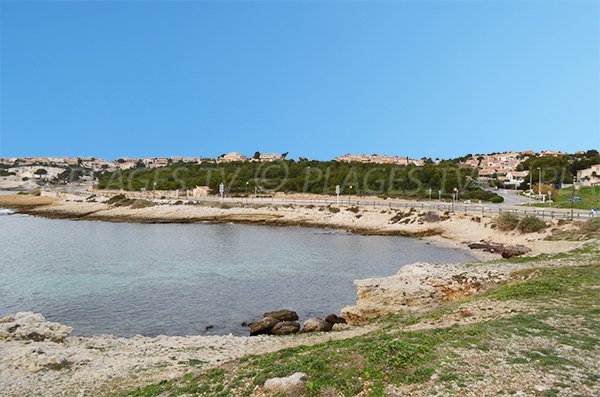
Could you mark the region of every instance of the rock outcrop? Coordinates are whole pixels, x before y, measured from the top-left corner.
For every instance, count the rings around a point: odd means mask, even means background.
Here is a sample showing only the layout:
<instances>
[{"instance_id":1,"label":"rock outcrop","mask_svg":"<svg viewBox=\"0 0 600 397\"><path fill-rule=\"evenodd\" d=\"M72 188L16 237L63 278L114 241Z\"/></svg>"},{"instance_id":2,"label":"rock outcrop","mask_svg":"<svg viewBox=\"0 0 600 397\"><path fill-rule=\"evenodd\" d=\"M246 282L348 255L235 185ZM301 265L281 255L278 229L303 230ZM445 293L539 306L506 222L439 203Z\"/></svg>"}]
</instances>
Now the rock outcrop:
<instances>
[{"instance_id":1,"label":"rock outcrop","mask_svg":"<svg viewBox=\"0 0 600 397\"><path fill-rule=\"evenodd\" d=\"M65 339L72 331L72 327L67 326L59 323L47 321L42 314L30 312L20 312L12 316L6 316L0 320L0 340L29 340L37 342L48 341L59 343L63 343Z\"/></svg>"},{"instance_id":2,"label":"rock outcrop","mask_svg":"<svg viewBox=\"0 0 600 397\"><path fill-rule=\"evenodd\" d=\"M306 333L311 332L327 332L332 330L332 324L320 318L316 317L315 318L311 318L305 321L302 331Z\"/></svg>"},{"instance_id":3,"label":"rock outcrop","mask_svg":"<svg viewBox=\"0 0 600 397\"><path fill-rule=\"evenodd\" d=\"M278 323L272 328L271 333L278 336L285 335L293 334L299 332L300 328L300 323L293 321L283 321Z\"/></svg>"},{"instance_id":4,"label":"rock outcrop","mask_svg":"<svg viewBox=\"0 0 600 397\"><path fill-rule=\"evenodd\" d=\"M530 248L520 245L507 245L496 243L491 243L483 241L469 244L468 243L468 247L473 250L477 249L492 253L499 253L503 258L507 259L516 256L520 256L525 254L531 252Z\"/></svg>"},{"instance_id":5,"label":"rock outcrop","mask_svg":"<svg viewBox=\"0 0 600 397\"><path fill-rule=\"evenodd\" d=\"M306 386L303 379L306 378L306 373L297 372L287 377L277 378L272 378L267 380L264 385L264 389L268 392L275 395L280 394L290 397L298 397L303 395L306 391Z\"/></svg>"},{"instance_id":6,"label":"rock outcrop","mask_svg":"<svg viewBox=\"0 0 600 397\"><path fill-rule=\"evenodd\" d=\"M335 314L331 314L327 316L326 315L325 321L326 321L332 325L332 326L336 324L346 324L347 322L344 318Z\"/></svg>"},{"instance_id":7,"label":"rock outcrop","mask_svg":"<svg viewBox=\"0 0 600 397\"><path fill-rule=\"evenodd\" d=\"M272 317L265 317L257 321L250 324L250 335L253 336L265 334L271 334L272 329L281 321L277 319Z\"/></svg>"},{"instance_id":8,"label":"rock outcrop","mask_svg":"<svg viewBox=\"0 0 600 397\"><path fill-rule=\"evenodd\" d=\"M298 314L294 311L285 309L281 309L283 310L280 310L264 313L263 317L271 317L279 320L280 321L297 321L299 318Z\"/></svg>"},{"instance_id":9,"label":"rock outcrop","mask_svg":"<svg viewBox=\"0 0 600 397\"><path fill-rule=\"evenodd\" d=\"M358 300L356 305L342 308L342 316L351 324L363 323L373 318L377 318L390 314L399 314L419 313L429 310L443 302L451 301L483 291L490 286L509 279L510 266L503 267L493 266L471 266L459 264L442 264L417 263L403 266L397 274L388 277L359 280L354 281L358 291Z\"/></svg>"}]
</instances>

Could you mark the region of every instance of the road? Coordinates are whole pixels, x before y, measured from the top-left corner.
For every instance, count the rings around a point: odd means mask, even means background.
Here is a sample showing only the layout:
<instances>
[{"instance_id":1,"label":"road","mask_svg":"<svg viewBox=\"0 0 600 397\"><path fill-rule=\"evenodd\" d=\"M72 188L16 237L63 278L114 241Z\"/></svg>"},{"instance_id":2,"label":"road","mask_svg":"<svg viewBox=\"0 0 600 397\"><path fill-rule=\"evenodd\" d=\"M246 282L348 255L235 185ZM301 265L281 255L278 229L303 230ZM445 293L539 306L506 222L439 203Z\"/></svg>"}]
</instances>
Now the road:
<instances>
[{"instance_id":1,"label":"road","mask_svg":"<svg viewBox=\"0 0 600 397\"><path fill-rule=\"evenodd\" d=\"M518 194L518 191L510 190L501 189L497 190L490 190L504 198L504 202L502 204L506 205L515 206L526 204L531 202L532 203L536 202L536 200L525 197Z\"/></svg>"}]
</instances>

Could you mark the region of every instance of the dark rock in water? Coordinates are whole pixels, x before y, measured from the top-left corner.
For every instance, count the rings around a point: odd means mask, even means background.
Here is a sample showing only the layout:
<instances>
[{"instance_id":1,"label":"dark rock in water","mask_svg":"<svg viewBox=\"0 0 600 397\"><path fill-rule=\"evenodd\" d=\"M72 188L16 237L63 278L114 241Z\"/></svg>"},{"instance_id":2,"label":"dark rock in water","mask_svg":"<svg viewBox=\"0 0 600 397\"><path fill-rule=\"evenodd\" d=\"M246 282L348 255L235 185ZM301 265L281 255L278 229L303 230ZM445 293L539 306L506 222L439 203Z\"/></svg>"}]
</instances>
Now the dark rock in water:
<instances>
[{"instance_id":1,"label":"dark rock in water","mask_svg":"<svg viewBox=\"0 0 600 397\"><path fill-rule=\"evenodd\" d=\"M317 317L309 319L304 322L304 327L302 332L327 332L332 330L332 326L329 322Z\"/></svg>"},{"instance_id":2,"label":"dark rock in water","mask_svg":"<svg viewBox=\"0 0 600 397\"><path fill-rule=\"evenodd\" d=\"M283 310L280 310L264 313L263 317L270 317L275 318L281 321L297 321L299 318L298 314L294 311L289 310L285 309L281 309Z\"/></svg>"},{"instance_id":3,"label":"dark rock in water","mask_svg":"<svg viewBox=\"0 0 600 397\"><path fill-rule=\"evenodd\" d=\"M249 325L249 323L245 321L241 323L241 326L244 327L248 327Z\"/></svg>"},{"instance_id":4,"label":"dark rock in water","mask_svg":"<svg viewBox=\"0 0 600 397\"><path fill-rule=\"evenodd\" d=\"M207 331L214 328L215 326L211 324L210 324L205 327L205 331Z\"/></svg>"},{"instance_id":5,"label":"dark rock in water","mask_svg":"<svg viewBox=\"0 0 600 397\"><path fill-rule=\"evenodd\" d=\"M272 335L286 335L293 334L299 332L300 328L300 324L298 322L288 321L282 321L284 322L280 322L273 327L271 331Z\"/></svg>"},{"instance_id":6,"label":"dark rock in water","mask_svg":"<svg viewBox=\"0 0 600 397\"><path fill-rule=\"evenodd\" d=\"M264 334L270 334L274 326L278 324L281 321L272 317L265 317L258 321L254 322L250 324L250 335L252 336Z\"/></svg>"},{"instance_id":7,"label":"dark rock in water","mask_svg":"<svg viewBox=\"0 0 600 397\"><path fill-rule=\"evenodd\" d=\"M324 319L333 326L335 324L346 324L346 320L342 317L335 314L330 314Z\"/></svg>"}]
</instances>

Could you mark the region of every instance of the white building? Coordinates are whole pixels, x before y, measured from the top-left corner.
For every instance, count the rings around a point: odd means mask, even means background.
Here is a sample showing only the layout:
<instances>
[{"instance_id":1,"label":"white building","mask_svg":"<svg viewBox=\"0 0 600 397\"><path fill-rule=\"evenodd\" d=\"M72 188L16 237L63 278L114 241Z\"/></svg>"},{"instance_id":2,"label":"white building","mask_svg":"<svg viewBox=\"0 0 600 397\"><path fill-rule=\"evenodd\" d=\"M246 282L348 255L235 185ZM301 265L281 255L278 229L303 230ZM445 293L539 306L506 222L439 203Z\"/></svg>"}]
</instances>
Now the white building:
<instances>
[{"instance_id":1,"label":"white building","mask_svg":"<svg viewBox=\"0 0 600 397\"><path fill-rule=\"evenodd\" d=\"M596 164L587 169L579 170L577 173L577 182L579 186L600 186L600 164Z\"/></svg>"}]
</instances>

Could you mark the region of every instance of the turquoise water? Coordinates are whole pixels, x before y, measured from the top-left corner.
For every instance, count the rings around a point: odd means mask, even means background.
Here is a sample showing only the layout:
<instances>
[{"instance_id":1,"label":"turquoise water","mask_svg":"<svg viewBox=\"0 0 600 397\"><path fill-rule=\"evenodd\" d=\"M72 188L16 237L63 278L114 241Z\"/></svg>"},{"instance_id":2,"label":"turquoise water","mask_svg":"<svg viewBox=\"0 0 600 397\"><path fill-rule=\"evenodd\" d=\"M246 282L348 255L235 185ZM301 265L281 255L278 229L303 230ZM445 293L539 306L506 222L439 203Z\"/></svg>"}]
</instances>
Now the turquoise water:
<instances>
[{"instance_id":1,"label":"turquoise water","mask_svg":"<svg viewBox=\"0 0 600 397\"><path fill-rule=\"evenodd\" d=\"M438 247L420 240L397 237L371 237L318 229L269 227L228 224L135 224L86 221L51 220L16 214L3 213L0 221L0 316L19 311L41 312L49 319L73 326L78 335L94 335L109 333L121 336L141 335L248 334L241 322L257 319L265 311L288 308L298 311L302 318L338 313L342 307L356 302L354 279L391 275L403 265L417 261L460 262L472 260L472 256L461 250ZM207 325L215 326L205 332Z\"/></svg>"}]
</instances>

